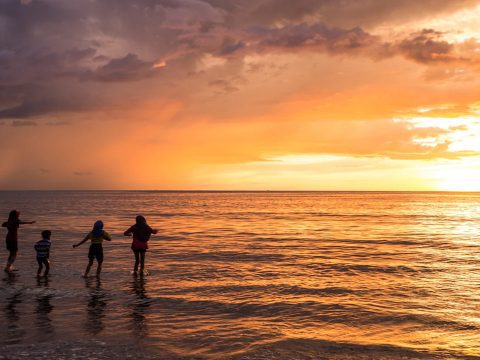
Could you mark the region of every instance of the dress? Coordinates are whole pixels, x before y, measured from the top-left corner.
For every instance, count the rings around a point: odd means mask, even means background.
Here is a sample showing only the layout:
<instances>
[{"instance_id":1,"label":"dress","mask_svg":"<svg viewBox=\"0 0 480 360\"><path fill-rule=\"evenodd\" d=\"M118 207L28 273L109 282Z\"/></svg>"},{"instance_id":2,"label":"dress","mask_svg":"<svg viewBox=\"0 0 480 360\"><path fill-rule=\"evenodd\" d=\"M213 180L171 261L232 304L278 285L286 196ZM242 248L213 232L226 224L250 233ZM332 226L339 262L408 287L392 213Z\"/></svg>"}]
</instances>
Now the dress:
<instances>
[{"instance_id":1,"label":"dress","mask_svg":"<svg viewBox=\"0 0 480 360\"><path fill-rule=\"evenodd\" d=\"M18 229L20 224L20 220L9 220L11 221L4 222L1 227L6 227L8 231L6 237L6 249L10 252L17 252L18 250Z\"/></svg>"}]
</instances>

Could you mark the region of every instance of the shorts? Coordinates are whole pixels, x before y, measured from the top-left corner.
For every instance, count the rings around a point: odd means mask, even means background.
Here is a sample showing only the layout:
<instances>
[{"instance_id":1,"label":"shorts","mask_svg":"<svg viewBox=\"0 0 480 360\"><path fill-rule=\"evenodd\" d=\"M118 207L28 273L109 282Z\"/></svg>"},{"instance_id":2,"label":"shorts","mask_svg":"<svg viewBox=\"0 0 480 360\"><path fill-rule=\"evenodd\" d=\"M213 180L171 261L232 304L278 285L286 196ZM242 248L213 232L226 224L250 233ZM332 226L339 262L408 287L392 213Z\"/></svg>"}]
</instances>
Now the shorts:
<instances>
[{"instance_id":1,"label":"shorts","mask_svg":"<svg viewBox=\"0 0 480 360\"><path fill-rule=\"evenodd\" d=\"M131 248L134 251L140 251L145 252L148 248L148 242L145 242L134 239L132 243Z\"/></svg>"},{"instance_id":2,"label":"shorts","mask_svg":"<svg viewBox=\"0 0 480 360\"><path fill-rule=\"evenodd\" d=\"M47 257L37 257L37 262L40 267L43 264L47 266L49 263L49 258Z\"/></svg>"},{"instance_id":3,"label":"shorts","mask_svg":"<svg viewBox=\"0 0 480 360\"><path fill-rule=\"evenodd\" d=\"M103 262L103 257L104 259L103 253L103 249L102 244L91 244L89 250L88 257L91 261L95 259L95 257L98 262Z\"/></svg>"}]
</instances>

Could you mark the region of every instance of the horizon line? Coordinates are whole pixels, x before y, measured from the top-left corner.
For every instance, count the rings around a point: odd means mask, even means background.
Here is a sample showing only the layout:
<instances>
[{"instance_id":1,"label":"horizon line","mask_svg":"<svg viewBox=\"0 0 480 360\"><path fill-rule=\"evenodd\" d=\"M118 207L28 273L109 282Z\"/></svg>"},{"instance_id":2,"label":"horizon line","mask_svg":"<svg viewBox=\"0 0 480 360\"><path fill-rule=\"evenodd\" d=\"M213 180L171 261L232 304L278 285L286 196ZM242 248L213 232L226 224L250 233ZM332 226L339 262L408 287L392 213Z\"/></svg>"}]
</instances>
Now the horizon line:
<instances>
[{"instance_id":1,"label":"horizon line","mask_svg":"<svg viewBox=\"0 0 480 360\"><path fill-rule=\"evenodd\" d=\"M314 193L312 192L331 193L480 193L480 190L473 190L469 191L463 190L287 190L284 189L280 190L252 190L230 189L226 190L214 189L0 189L0 192L173 192L188 192L193 193L197 192L210 193L230 193L234 192L243 193L250 193L254 192L263 193L281 193L292 192L303 193L307 192Z\"/></svg>"}]
</instances>

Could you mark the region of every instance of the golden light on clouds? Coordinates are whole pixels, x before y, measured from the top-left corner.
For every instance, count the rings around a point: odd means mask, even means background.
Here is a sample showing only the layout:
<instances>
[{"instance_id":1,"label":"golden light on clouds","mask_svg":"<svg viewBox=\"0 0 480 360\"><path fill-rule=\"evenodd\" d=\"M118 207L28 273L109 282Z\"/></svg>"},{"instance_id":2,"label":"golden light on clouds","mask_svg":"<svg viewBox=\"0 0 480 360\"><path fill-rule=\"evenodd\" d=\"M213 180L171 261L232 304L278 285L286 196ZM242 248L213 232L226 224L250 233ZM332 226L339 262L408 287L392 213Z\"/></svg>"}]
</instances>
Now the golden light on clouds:
<instances>
[{"instance_id":1,"label":"golden light on clouds","mask_svg":"<svg viewBox=\"0 0 480 360\"><path fill-rule=\"evenodd\" d=\"M164 61L160 61L158 62L154 64L153 63L153 68L162 68L166 66L168 64Z\"/></svg>"},{"instance_id":2,"label":"golden light on clouds","mask_svg":"<svg viewBox=\"0 0 480 360\"><path fill-rule=\"evenodd\" d=\"M443 32L446 39L453 42L460 43L473 39L480 39L480 30L478 26L478 20L480 17L480 6L476 6L476 7L453 13L446 16L436 18L418 23L417 26L423 28L442 29Z\"/></svg>"},{"instance_id":3,"label":"golden light on clouds","mask_svg":"<svg viewBox=\"0 0 480 360\"><path fill-rule=\"evenodd\" d=\"M475 190L480 150L480 33L477 24L480 13L480 2L475 0L454 1L438 0L433 8L430 2L407 1L386 3L379 0L351 2L311 2L309 6L272 0L246 1L234 8L227 2L179 2L176 7L162 6L154 8L142 0L132 7L120 2L114 15L102 3L90 2L81 7L74 3L52 0L42 13L33 1L11 1L2 46L0 80L0 188L230 189L335 190ZM60 14L69 25L48 26L42 17L54 18ZM19 15L31 20L29 29L18 29ZM38 40L33 30L44 35ZM42 147L33 145L42 138Z\"/></svg>"}]
</instances>

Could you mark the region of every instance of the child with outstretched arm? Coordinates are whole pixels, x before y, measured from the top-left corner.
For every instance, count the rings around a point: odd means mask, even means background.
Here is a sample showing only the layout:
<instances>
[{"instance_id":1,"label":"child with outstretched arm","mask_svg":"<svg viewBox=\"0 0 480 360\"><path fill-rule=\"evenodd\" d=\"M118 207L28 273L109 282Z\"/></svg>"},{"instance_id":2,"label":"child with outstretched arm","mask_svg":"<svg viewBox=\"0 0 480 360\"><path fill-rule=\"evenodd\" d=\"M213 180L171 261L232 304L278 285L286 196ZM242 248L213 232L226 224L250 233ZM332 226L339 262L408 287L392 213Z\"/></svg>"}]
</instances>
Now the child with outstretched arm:
<instances>
[{"instance_id":1,"label":"child with outstretched arm","mask_svg":"<svg viewBox=\"0 0 480 360\"><path fill-rule=\"evenodd\" d=\"M6 247L9 253L9 256L4 270L8 273L12 272L12 267L17 255L18 249L18 229L20 225L25 224L34 224L36 221L22 221L19 217L20 213L16 210L12 210L9 214L7 221L2 224L2 227L7 227L6 243Z\"/></svg>"},{"instance_id":2,"label":"child with outstretched arm","mask_svg":"<svg viewBox=\"0 0 480 360\"><path fill-rule=\"evenodd\" d=\"M88 257L89 261L84 274L84 277L87 277L95 259L97 260L97 273L96 271L97 278L100 274L102 269L103 258L104 260L102 243L104 240L111 241L111 237L107 232L103 230L103 222L99 220L95 222L95 223L91 232L89 232L81 242L73 245L73 248L80 246L88 240L91 240L91 244L89 250Z\"/></svg>"},{"instance_id":3,"label":"child with outstretched arm","mask_svg":"<svg viewBox=\"0 0 480 360\"><path fill-rule=\"evenodd\" d=\"M141 215L136 216L136 223L127 229L124 233L125 236L132 236L132 243L131 248L134 254L135 259L134 268L132 273L136 275L138 271L139 263L140 265L140 273L141 275L145 274L145 255L148 248L148 242L152 234L157 234L158 230L151 228L147 223L146 219Z\"/></svg>"}]
</instances>

